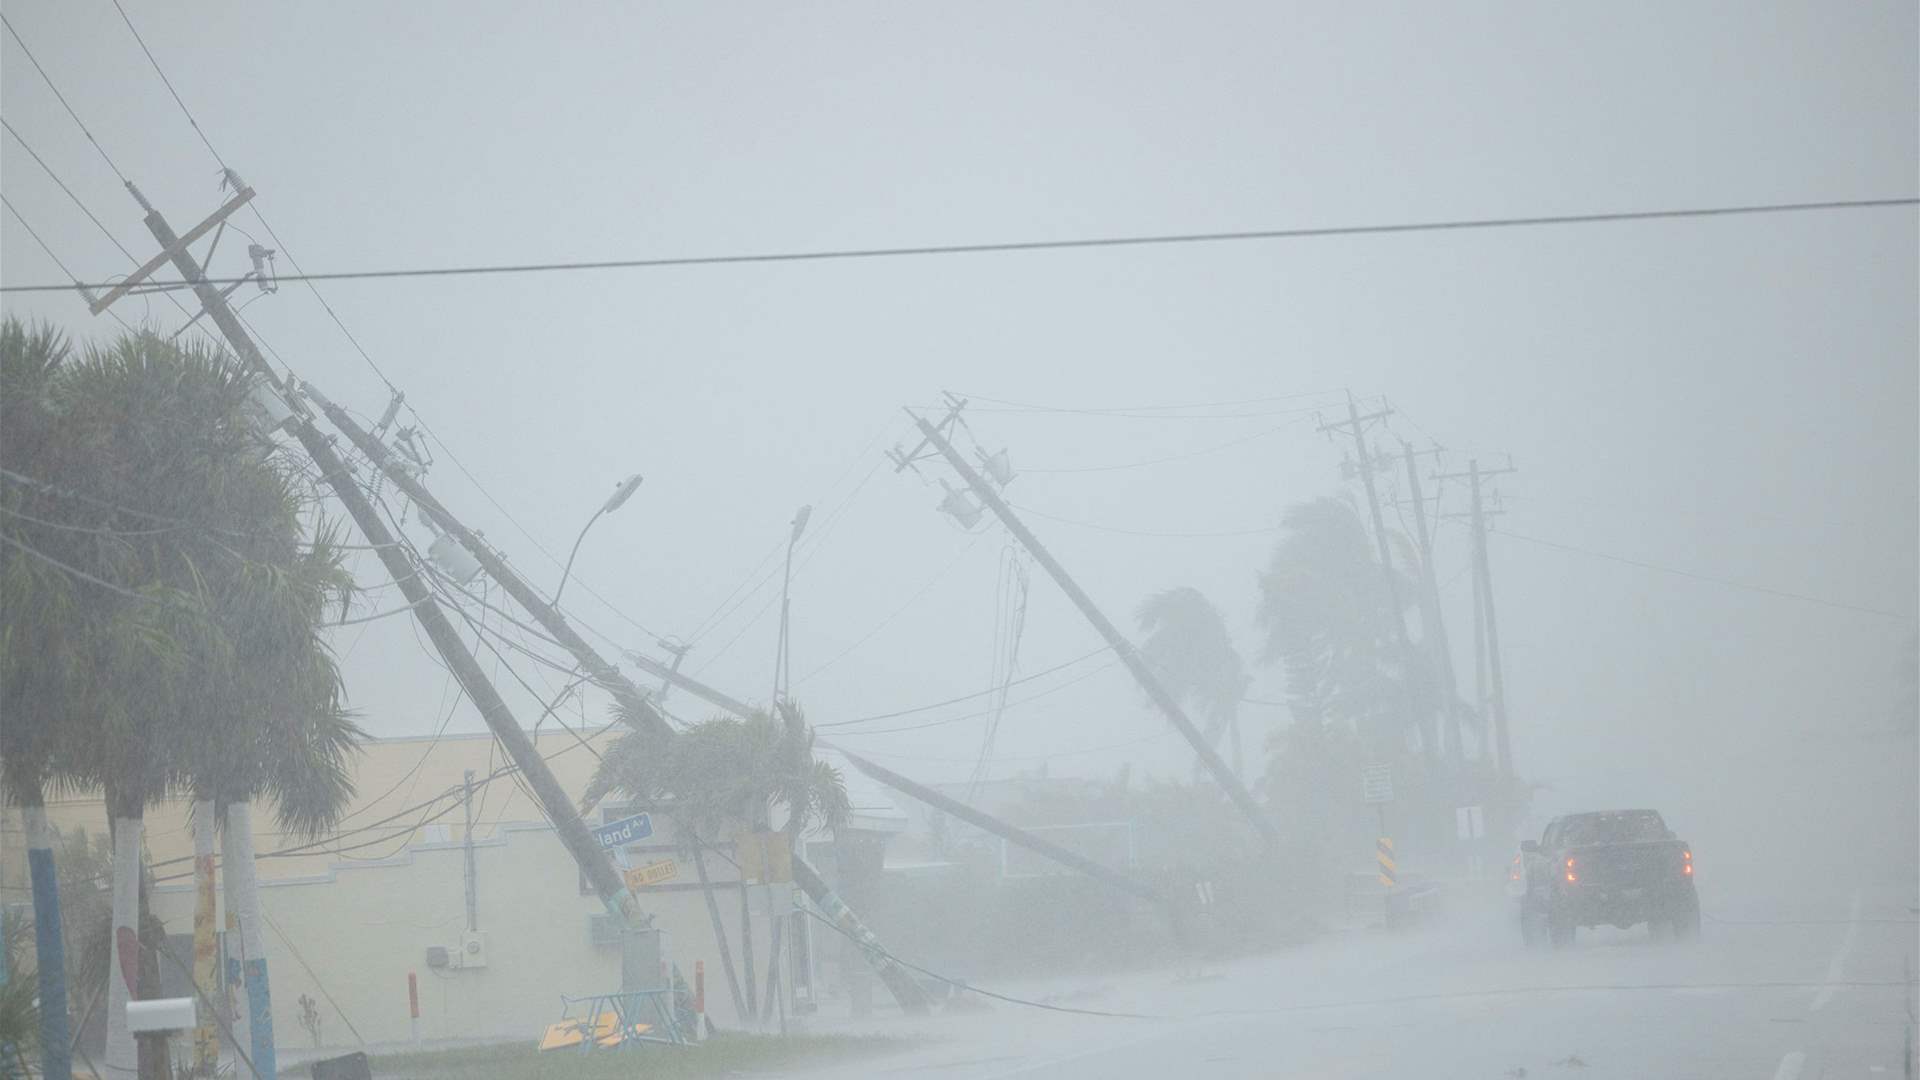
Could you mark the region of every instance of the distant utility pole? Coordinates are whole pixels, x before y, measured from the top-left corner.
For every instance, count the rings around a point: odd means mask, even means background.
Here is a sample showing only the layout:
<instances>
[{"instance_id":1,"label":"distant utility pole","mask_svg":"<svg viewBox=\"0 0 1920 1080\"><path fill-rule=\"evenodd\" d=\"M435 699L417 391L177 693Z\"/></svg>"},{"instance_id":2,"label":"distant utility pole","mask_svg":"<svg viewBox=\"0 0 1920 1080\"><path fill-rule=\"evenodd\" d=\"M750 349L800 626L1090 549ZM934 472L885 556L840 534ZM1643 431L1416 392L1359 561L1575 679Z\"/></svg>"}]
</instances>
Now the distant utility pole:
<instances>
[{"instance_id":1,"label":"distant utility pole","mask_svg":"<svg viewBox=\"0 0 1920 1080\"><path fill-rule=\"evenodd\" d=\"M1464 753L1459 718L1455 708L1458 697L1456 678L1439 598L1434 565L1432 537L1427 520L1425 503L1416 462L1416 454L1410 444L1403 443L1403 452L1422 563L1420 580L1423 638L1436 672L1442 697L1442 718L1445 746L1448 758L1456 768L1463 764Z\"/></svg>"},{"instance_id":2,"label":"distant utility pole","mask_svg":"<svg viewBox=\"0 0 1920 1080\"><path fill-rule=\"evenodd\" d=\"M280 393L293 414L288 423L404 595L415 616L516 767L521 771L559 836L609 911L640 928L652 922L572 807L572 802L460 637L339 455L299 406L298 399L272 369L221 293L208 283L202 269L187 247L190 239L206 233L209 223L194 227L185 240L175 234L162 216L130 182L128 188L146 213L145 223L162 247L162 253L191 285L209 316L246 365ZM224 219L253 197L253 190L236 183L240 191L209 220ZM158 257L116 288L114 295L122 294L160 266ZM114 297L110 296L95 304L96 314Z\"/></svg>"},{"instance_id":3,"label":"distant utility pole","mask_svg":"<svg viewBox=\"0 0 1920 1080\"><path fill-rule=\"evenodd\" d=\"M1358 413L1354 396L1348 391L1348 420L1320 424L1319 430L1326 433L1346 428L1354 440L1358 470L1367 499L1381 567L1390 604L1389 619L1405 664L1411 669L1416 657L1407 630L1383 517L1374 480L1374 465L1366 442L1364 426L1367 422L1388 417L1393 410L1387 407L1363 416ZM1438 763L1439 757L1432 717L1423 711L1414 697L1410 682L1403 681L1404 706L1410 717L1419 727L1424 755L1430 764Z\"/></svg>"},{"instance_id":4,"label":"distant utility pole","mask_svg":"<svg viewBox=\"0 0 1920 1080\"><path fill-rule=\"evenodd\" d=\"M1471 459L1467 473L1442 474L1439 479L1464 478L1469 479L1471 504L1470 518L1474 543L1474 593L1484 635L1484 663L1490 679L1488 700L1494 731L1497 758L1502 775L1510 781L1516 776L1512 760L1497 623L1486 543L1488 512L1484 506L1482 481L1489 477L1517 471L1511 466L1490 470L1481 470L1476 459Z\"/></svg>"},{"instance_id":5,"label":"distant utility pole","mask_svg":"<svg viewBox=\"0 0 1920 1080\"><path fill-rule=\"evenodd\" d=\"M941 431L948 423L937 426L908 410L923 436L922 446L933 446L966 482L976 496L987 506L1057 583L1085 617L1093 625L1170 722L1194 748L1213 777L1256 828L1270 848L1277 849L1281 838L1270 819L1215 749L1199 731L1139 655L1130 641L1124 637L1001 497L997 490L967 462ZM919 450L894 458L901 469L909 466ZM949 418L955 417L966 402L957 401Z\"/></svg>"}]
</instances>

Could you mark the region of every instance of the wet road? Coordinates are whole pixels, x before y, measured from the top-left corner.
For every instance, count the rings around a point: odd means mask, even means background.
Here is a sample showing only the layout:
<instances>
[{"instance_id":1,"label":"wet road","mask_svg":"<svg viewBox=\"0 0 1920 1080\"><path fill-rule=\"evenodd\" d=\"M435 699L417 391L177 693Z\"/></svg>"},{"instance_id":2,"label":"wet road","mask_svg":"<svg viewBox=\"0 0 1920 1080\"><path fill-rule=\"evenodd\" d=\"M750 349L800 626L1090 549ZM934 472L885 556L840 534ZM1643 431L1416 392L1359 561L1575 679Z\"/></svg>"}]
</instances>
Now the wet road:
<instances>
[{"instance_id":1,"label":"wet road","mask_svg":"<svg viewBox=\"0 0 1920 1080\"><path fill-rule=\"evenodd\" d=\"M1157 1019L1100 1018L1000 1004L983 1014L939 1018L917 1028L928 1040L908 1053L862 1064L860 1075L981 1080L1000 1077L1162 1077L1653 1078L1893 1078L1902 1076L1911 994L1905 983L1917 949L1911 886L1860 885L1818 902L1714 908L1701 941L1677 945L1650 941L1644 929L1586 931L1568 951L1528 953L1495 904L1414 932L1354 931L1290 952L1219 966L1198 979L1150 974L1026 989L1075 1008L1153 1014Z\"/></svg>"}]
</instances>

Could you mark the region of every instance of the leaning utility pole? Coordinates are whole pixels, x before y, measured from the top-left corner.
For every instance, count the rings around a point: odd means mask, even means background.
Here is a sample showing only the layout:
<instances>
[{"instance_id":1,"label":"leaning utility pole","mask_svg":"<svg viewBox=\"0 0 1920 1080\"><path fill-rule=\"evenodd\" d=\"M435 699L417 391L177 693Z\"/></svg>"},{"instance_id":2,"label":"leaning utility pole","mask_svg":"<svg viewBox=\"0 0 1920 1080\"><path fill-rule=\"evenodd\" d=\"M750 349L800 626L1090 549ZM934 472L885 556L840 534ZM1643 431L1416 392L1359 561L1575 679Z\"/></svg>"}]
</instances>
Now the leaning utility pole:
<instances>
[{"instance_id":1,"label":"leaning utility pole","mask_svg":"<svg viewBox=\"0 0 1920 1080\"><path fill-rule=\"evenodd\" d=\"M345 412L307 386L307 394L320 404L331 422L442 530L453 536L573 655L583 668L604 673L603 687L630 700L644 702L647 693L632 684L618 668L608 663L567 627L564 616L542 601L530 607L524 598L539 598L488 544L451 515L410 471L406 470L388 449ZM963 819L1026 849L1146 899L1161 899L1150 887L1076 855L1028 831L960 803L820 738L817 744L842 754L857 770L893 790ZM747 717L754 709L746 702L679 671L678 656L671 666L634 652L626 657L653 675L739 717ZM796 881L825 911L845 913L833 917L857 928L856 937L872 935L836 896L829 904L823 898L828 887L809 867L804 878L799 869L803 859L795 855ZM663 732L671 733L657 713L650 710L643 714ZM870 955L883 955L876 939L868 948Z\"/></svg>"},{"instance_id":2,"label":"leaning utility pole","mask_svg":"<svg viewBox=\"0 0 1920 1080\"><path fill-rule=\"evenodd\" d=\"M486 572L564 648L594 681L622 701L651 734L672 738L674 732L640 689L615 665L603 658L571 626L560 611L526 583L487 542L455 518L391 452L339 407L307 387L308 394L320 404L328 419L444 532L465 547ZM812 868L797 851L793 856L795 880L809 896L844 932L859 942L876 971L904 1011L917 1014L930 1011L928 997L913 976L893 960L878 939ZM752 710L744 703L703 687L673 668L636 655L639 666L744 717Z\"/></svg>"},{"instance_id":3,"label":"leaning utility pole","mask_svg":"<svg viewBox=\"0 0 1920 1080\"><path fill-rule=\"evenodd\" d=\"M933 445L1053 579L1100 634L1171 723L1194 748L1214 778L1255 827L1270 848L1277 848L1281 839L1270 819L1215 749L1200 732L1138 654L1132 643L1122 635L1030 530L1023 524L995 489L959 453L936 426L908 410L923 435L923 445ZM896 461L907 462L913 455L904 455Z\"/></svg>"},{"instance_id":4,"label":"leaning utility pole","mask_svg":"<svg viewBox=\"0 0 1920 1080\"><path fill-rule=\"evenodd\" d=\"M1423 625L1423 641L1438 676L1443 708L1444 740L1449 759L1456 768L1463 763L1463 749L1459 718L1455 708L1458 690L1435 577L1432 541L1414 452L1410 444L1402 444L1422 563L1420 582Z\"/></svg>"},{"instance_id":5,"label":"leaning utility pole","mask_svg":"<svg viewBox=\"0 0 1920 1080\"><path fill-rule=\"evenodd\" d=\"M279 392L294 413L289 420L293 433L340 499L408 602L409 607L516 767L521 771L557 833L607 909L636 928L649 926L651 921L575 811L569 798L455 629L343 461L270 366L221 293L210 284L186 244L207 230L205 223L190 231L188 241L176 236L164 218L130 182L129 190L146 212L145 223L162 247L162 252L192 286L203 307L248 368ZM224 217L253 197L253 189L242 187L218 215ZM131 277L116 290L121 293L138 282ZM157 258L142 269L146 275L160 264Z\"/></svg>"},{"instance_id":6,"label":"leaning utility pole","mask_svg":"<svg viewBox=\"0 0 1920 1080\"><path fill-rule=\"evenodd\" d=\"M1357 459L1357 467L1367 499L1382 572L1390 605L1389 620L1405 664L1411 669L1415 656L1403 616L1398 582L1393 567L1390 548L1374 479L1374 464L1365 439L1364 423L1391 415L1393 409L1386 407L1364 416L1360 415L1350 390L1347 395L1348 417L1346 421L1320 425L1319 430L1325 432L1347 427L1353 437ZM1438 755L1432 717L1424 712L1414 697L1410 681L1403 681L1403 704L1421 732L1423 753L1430 764L1438 761Z\"/></svg>"}]
</instances>

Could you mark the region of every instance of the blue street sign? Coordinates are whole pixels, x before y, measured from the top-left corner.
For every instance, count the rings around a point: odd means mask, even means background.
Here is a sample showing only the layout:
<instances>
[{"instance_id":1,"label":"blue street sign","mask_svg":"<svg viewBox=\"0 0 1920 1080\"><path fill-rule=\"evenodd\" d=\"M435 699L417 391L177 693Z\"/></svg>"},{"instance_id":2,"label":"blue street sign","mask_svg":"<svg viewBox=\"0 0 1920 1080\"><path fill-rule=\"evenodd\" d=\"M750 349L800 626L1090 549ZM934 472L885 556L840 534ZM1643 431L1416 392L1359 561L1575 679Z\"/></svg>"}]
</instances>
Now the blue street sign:
<instances>
[{"instance_id":1,"label":"blue street sign","mask_svg":"<svg viewBox=\"0 0 1920 1080\"><path fill-rule=\"evenodd\" d=\"M649 814L643 813L598 826L594 830L595 839L602 848L616 848L648 839L653 832Z\"/></svg>"}]
</instances>

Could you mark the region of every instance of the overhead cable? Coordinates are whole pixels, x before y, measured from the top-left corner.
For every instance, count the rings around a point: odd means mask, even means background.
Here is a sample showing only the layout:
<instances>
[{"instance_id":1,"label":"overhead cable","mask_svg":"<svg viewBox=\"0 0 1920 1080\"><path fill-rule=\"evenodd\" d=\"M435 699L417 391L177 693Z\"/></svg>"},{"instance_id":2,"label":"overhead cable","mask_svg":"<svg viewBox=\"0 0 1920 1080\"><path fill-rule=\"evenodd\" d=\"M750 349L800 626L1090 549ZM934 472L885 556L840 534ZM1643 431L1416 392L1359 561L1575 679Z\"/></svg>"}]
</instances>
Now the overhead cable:
<instances>
[{"instance_id":1,"label":"overhead cable","mask_svg":"<svg viewBox=\"0 0 1920 1080\"><path fill-rule=\"evenodd\" d=\"M1443 220L1398 223L1119 236L1089 238L752 253L721 255L514 263L344 271L281 276L282 281L377 280L795 262L803 262L1266 241L1334 237L1561 226L1905 207L1920 204L1920 197L1869 198L1533 216ZM0 286L0 292L59 291L67 285ZM156 287L187 287L189 281L154 282ZM209 279L211 284L228 284L237 279Z\"/></svg>"}]
</instances>

